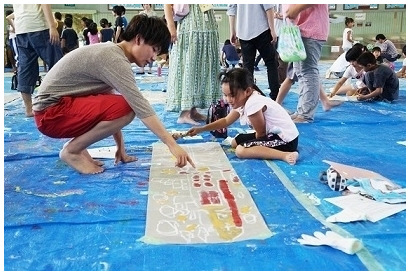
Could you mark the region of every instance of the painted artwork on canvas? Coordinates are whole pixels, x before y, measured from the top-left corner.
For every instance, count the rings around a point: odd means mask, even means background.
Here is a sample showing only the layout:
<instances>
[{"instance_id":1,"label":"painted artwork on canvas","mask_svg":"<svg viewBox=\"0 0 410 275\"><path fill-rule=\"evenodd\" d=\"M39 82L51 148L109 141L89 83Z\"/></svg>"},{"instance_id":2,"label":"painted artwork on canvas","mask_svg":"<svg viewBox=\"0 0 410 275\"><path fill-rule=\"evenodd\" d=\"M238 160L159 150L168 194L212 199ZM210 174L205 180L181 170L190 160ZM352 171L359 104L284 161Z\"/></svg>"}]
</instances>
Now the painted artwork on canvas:
<instances>
[{"instance_id":1,"label":"painted artwork on canvas","mask_svg":"<svg viewBox=\"0 0 410 275\"><path fill-rule=\"evenodd\" d=\"M209 143L187 144L181 145L189 154L195 163L196 169L188 165L183 168L174 167L175 159L165 145L161 143L153 144L152 163L150 173L145 236L140 239L144 242L154 244L182 244L205 243L224 243L240 241L250 239L265 239L272 236L249 192L243 184L233 168L218 142L207 142Z\"/></svg>"}]
</instances>

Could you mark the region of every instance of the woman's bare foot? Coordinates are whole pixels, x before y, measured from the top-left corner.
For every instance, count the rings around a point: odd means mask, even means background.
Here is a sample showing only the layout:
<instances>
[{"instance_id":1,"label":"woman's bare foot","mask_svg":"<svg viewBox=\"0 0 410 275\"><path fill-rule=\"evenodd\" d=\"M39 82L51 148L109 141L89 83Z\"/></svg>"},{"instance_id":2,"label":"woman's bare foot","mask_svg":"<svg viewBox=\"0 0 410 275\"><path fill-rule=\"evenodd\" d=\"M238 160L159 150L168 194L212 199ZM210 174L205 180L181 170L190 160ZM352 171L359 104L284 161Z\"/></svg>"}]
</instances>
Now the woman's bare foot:
<instances>
[{"instance_id":1,"label":"woman's bare foot","mask_svg":"<svg viewBox=\"0 0 410 275\"><path fill-rule=\"evenodd\" d=\"M177 121L177 123L181 124L185 123L193 125L199 125L201 124L192 119L190 115L190 111L186 110L185 110L181 112L180 116Z\"/></svg>"},{"instance_id":2,"label":"woman's bare foot","mask_svg":"<svg viewBox=\"0 0 410 275\"><path fill-rule=\"evenodd\" d=\"M207 117L206 116L201 114L201 112L200 114L194 106L193 108L191 108L190 112L190 116L193 120L198 121L206 121Z\"/></svg>"},{"instance_id":3,"label":"woman's bare foot","mask_svg":"<svg viewBox=\"0 0 410 275\"><path fill-rule=\"evenodd\" d=\"M325 100L323 101L322 99L321 104L322 102L322 107L324 111L328 111L334 107L339 105L343 104L343 101L335 100Z\"/></svg>"},{"instance_id":4,"label":"woman's bare foot","mask_svg":"<svg viewBox=\"0 0 410 275\"><path fill-rule=\"evenodd\" d=\"M59 155L61 159L65 162L71 167L80 173L87 174L96 174L101 173L105 170L103 168L95 164L86 157L82 151L81 154L73 154L68 152L66 147L65 145L61 151L60 151Z\"/></svg>"},{"instance_id":5,"label":"woman's bare foot","mask_svg":"<svg viewBox=\"0 0 410 275\"><path fill-rule=\"evenodd\" d=\"M291 152L287 154L286 155L283 160L287 162L287 163L291 165L295 165L299 155L298 152L294 151L296 152Z\"/></svg>"}]
</instances>

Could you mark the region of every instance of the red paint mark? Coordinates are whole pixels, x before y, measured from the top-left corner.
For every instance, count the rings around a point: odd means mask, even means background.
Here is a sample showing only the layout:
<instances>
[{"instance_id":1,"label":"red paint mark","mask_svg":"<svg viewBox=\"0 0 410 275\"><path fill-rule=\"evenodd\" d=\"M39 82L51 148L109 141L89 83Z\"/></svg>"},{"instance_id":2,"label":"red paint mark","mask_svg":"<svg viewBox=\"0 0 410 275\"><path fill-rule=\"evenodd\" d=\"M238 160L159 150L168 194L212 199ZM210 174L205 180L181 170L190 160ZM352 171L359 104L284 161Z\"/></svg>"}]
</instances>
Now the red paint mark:
<instances>
[{"instance_id":1,"label":"red paint mark","mask_svg":"<svg viewBox=\"0 0 410 275\"><path fill-rule=\"evenodd\" d=\"M234 197L230 191L226 180L219 180L219 186L223 194L225 199L226 199L231 210L233 220L236 226L241 227L242 225L242 221L240 217L236 202Z\"/></svg>"},{"instance_id":2,"label":"red paint mark","mask_svg":"<svg viewBox=\"0 0 410 275\"><path fill-rule=\"evenodd\" d=\"M194 187L199 187L202 185L198 182L195 182L193 183Z\"/></svg>"},{"instance_id":3,"label":"red paint mark","mask_svg":"<svg viewBox=\"0 0 410 275\"><path fill-rule=\"evenodd\" d=\"M148 183L146 182L138 182L137 185L140 186L147 186Z\"/></svg>"},{"instance_id":4,"label":"red paint mark","mask_svg":"<svg viewBox=\"0 0 410 275\"><path fill-rule=\"evenodd\" d=\"M234 182L239 182L239 180L238 176L234 176L232 180Z\"/></svg>"},{"instance_id":5,"label":"red paint mark","mask_svg":"<svg viewBox=\"0 0 410 275\"><path fill-rule=\"evenodd\" d=\"M180 171L179 174L188 174L188 172L184 171Z\"/></svg>"},{"instance_id":6,"label":"red paint mark","mask_svg":"<svg viewBox=\"0 0 410 275\"><path fill-rule=\"evenodd\" d=\"M200 176L199 178L199 175L194 175L192 178L196 180L199 180Z\"/></svg>"},{"instance_id":7,"label":"red paint mark","mask_svg":"<svg viewBox=\"0 0 410 275\"><path fill-rule=\"evenodd\" d=\"M204 191L203 191L200 193L201 197L201 204L203 205L207 205L211 204L209 198L209 193Z\"/></svg>"},{"instance_id":8,"label":"red paint mark","mask_svg":"<svg viewBox=\"0 0 410 275\"><path fill-rule=\"evenodd\" d=\"M201 194L201 204L203 205L220 204L221 204L220 198L219 197L219 193L216 191L208 191L210 192L205 191L201 191L200 196Z\"/></svg>"},{"instance_id":9,"label":"red paint mark","mask_svg":"<svg viewBox=\"0 0 410 275\"><path fill-rule=\"evenodd\" d=\"M210 182L205 182L204 185L208 187L212 187L214 185Z\"/></svg>"},{"instance_id":10,"label":"red paint mark","mask_svg":"<svg viewBox=\"0 0 410 275\"><path fill-rule=\"evenodd\" d=\"M222 170L224 172L228 172L232 170L230 169L226 169Z\"/></svg>"}]
</instances>

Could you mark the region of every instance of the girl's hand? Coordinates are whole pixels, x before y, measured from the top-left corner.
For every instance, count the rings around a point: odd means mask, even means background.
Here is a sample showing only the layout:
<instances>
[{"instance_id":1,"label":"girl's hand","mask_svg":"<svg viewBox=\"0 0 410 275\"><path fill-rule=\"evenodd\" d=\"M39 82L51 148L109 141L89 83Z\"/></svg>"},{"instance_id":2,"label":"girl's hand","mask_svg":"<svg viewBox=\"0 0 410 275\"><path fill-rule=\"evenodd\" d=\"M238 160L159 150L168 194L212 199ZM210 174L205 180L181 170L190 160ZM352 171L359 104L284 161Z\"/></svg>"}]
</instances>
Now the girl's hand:
<instances>
[{"instance_id":1,"label":"girl's hand","mask_svg":"<svg viewBox=\"0 0 410 275\"><path fill-rule=\"evenodd\" d=\"M187 131L186 135L189 136L194 136L200 133L201 132L202 132L199 127L195 127L191 128L191 129Z\"/></svg>"}]
</instances>

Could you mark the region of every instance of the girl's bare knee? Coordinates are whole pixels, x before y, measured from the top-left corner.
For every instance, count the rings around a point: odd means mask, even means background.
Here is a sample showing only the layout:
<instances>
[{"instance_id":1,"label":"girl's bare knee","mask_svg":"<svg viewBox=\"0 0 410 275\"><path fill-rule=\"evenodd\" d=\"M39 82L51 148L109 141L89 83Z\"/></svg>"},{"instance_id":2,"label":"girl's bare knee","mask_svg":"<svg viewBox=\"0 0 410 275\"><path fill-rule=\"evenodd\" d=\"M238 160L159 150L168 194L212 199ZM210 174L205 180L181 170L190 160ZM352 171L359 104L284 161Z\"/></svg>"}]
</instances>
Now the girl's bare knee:
<instances>
[{"instance_id":1,"label":"girl's bare knee","mask_svg":"<svg viewBox=\"0 0 410 275\"><path fill-rule=\"evenodd\" d=\"M243 159L241 158L245 158L245 148L243 146L239 145L236 148L235 153L237 157Z\"/></svg>"}]
</instances>

